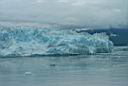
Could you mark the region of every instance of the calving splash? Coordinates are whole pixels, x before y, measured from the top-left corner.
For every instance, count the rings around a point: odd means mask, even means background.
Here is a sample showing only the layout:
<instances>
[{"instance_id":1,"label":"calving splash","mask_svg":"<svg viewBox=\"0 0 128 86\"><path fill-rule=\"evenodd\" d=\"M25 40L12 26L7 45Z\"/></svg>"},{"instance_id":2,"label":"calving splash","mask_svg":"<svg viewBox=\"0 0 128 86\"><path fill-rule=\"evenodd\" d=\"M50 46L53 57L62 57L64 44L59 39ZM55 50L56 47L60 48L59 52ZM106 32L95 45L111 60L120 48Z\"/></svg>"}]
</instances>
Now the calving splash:
<instances>
[{"instance_id":1,"label":"calving splash","mask_svg":"<svg viewBox=\"0 0 128 86\"><path fill-rule=\"evenodd\" d=\"M43 55L68 55L73 54L71 55L78 54L89 54L102 53L106 53L111 52L111 51L113 47L113 43L110 41L108 36L104 33L96 33L92 35L87 33L78 33L72 30L66 30L58 29L58 27L46 26L28 25L20 25L0 24L0 56L24 56Z\"/></svg>"}]
</instances>

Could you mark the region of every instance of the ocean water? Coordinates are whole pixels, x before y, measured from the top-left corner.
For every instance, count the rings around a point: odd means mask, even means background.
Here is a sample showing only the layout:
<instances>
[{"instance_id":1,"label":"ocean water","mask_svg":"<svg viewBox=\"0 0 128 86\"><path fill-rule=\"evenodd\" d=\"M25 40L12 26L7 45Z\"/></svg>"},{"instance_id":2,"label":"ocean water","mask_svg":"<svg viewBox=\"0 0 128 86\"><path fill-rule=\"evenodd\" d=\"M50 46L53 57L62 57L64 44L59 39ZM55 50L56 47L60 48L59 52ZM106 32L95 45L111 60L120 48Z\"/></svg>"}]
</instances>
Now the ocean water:
<instances>
[{"instance_id":1,"label":"ocean water","mask_svg":"<svg viewBox=\"0 0 128 86\"><path fill-rule=\"evenodd\" d=\"M113 42L113 41L110 40L110 36L105 33L100 32L100 33L89 34L88 32L80 33L73 29L63 29L62 26L54 25L42 25L20 24L4 23L0 23L0 86L128 86L128 46L115 46Z\"/></svg>"},{"instance_id":2,"label":"ocean water","mask_svg":"<svg viewBox=\"0 0 128 86\"><path fill-rule=\"evenodd\" d=\"M127 86L128 84L128 52L126 48L127 47L115 47L112 53L105 54L89 55L68 56L57 56L59 57L53 56L33 57L24 57L0 58L0 86Z\"/></svg>"}]
</instances>

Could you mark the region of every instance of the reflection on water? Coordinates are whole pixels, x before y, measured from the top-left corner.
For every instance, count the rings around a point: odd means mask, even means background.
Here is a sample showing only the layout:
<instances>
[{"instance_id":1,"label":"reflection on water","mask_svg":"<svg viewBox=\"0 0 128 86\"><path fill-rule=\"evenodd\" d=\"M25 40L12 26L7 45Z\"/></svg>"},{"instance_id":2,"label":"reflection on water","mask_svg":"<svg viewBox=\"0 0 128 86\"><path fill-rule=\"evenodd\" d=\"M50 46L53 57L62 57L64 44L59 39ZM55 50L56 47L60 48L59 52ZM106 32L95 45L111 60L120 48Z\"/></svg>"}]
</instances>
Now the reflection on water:
<instances>
[{"instance_id":1,"label":"reflection on water","mask_svg":"<svg viewBox=\"0 0 128 86\"><path fill-rule=\"evenodd\" d=\"M39 57L27 58L23 57L11 58L0 58L0 86L67 86L65 85L70 86L128 86L128 51L121 51L117 50L119 51L115 51L111 54L92 55L82 56L81 56L55 57Z\"/></svg>"}]
</instances>

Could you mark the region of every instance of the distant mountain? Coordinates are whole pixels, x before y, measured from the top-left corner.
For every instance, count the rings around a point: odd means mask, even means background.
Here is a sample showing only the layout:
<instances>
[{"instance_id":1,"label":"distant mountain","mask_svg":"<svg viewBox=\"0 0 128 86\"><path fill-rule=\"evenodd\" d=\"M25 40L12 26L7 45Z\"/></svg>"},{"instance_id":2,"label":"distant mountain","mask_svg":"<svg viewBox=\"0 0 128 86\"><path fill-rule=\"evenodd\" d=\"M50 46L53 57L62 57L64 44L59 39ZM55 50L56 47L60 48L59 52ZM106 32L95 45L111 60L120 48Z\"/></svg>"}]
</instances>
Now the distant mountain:
<instances>
[{"instance_id":1,"label":"distant mountain","mask_svg":"<svg viewBox=\"0 0 128 86\"><path fill-rule=\"evenodd\" d=\"M87 32L91 34L104 32L108 35L110 36L110 40L112 40L114 44L114 45L119 46L124 46L128 45L128 28L111 28L107 29L94 29L82 30L78 31L81 32Z\"/></svg>"}]
</instances>

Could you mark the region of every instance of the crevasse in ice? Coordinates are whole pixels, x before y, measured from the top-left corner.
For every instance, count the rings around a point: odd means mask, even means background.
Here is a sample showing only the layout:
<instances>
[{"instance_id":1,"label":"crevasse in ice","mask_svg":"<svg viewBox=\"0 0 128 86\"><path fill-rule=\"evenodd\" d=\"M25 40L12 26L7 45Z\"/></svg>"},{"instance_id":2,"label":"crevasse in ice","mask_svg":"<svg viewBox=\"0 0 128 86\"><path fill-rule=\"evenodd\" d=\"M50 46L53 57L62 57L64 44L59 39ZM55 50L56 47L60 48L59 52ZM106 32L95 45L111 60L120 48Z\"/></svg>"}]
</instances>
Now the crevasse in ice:
<instances>
[{"instance_id":1,"label":"crevasse in ice","mask_svg":"<svg viewBox=\"0 0 128 86\"><path fill-rule=\"evenodd\" d=\"M77 54L91 54L102 53L106 53L111 52L113 47L113 43L110 41L108 36L104 33L96 33L92 35L87 33L78 33L74 31L70 30L63 30L52 28L48 29L50 28L32 26L22 25L17 26L13 25L13 26L0 25L0 56L22 56L41 55L58 55Z\"/></svg>"}]
</instances>

